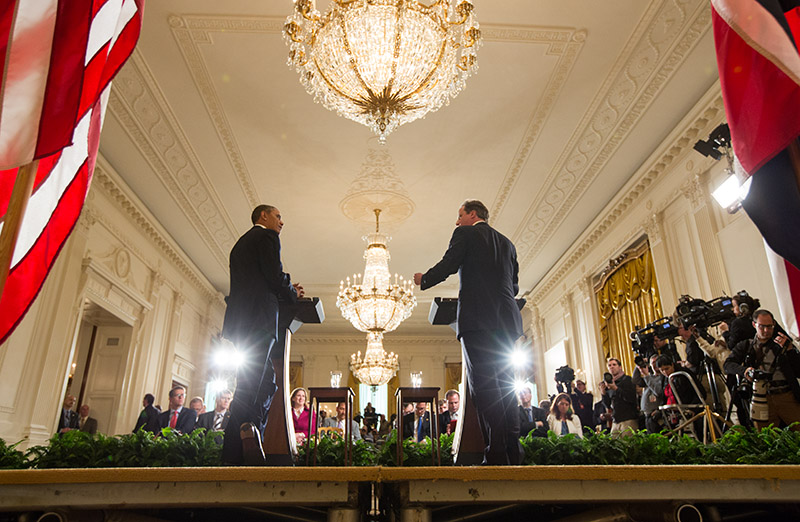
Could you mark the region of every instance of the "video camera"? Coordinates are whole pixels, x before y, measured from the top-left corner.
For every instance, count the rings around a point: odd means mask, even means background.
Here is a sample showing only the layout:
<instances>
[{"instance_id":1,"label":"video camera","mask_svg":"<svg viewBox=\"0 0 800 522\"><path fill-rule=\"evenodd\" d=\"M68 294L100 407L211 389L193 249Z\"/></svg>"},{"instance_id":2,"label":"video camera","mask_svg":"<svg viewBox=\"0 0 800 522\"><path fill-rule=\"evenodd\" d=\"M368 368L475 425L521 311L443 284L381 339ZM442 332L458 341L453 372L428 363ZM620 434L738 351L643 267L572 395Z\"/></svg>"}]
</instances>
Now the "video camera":
<instances>
[{"instance_id":1,"label":"video camera","mask_svg":"<svg viewBox=\"0 0 800 522\"><path fill-rule=\"evenodd\" d=\"M630 337L633 351L639 356L646 359L655 354L659 354L663 352L656 349L654 343L655 338L663 340L670 341L678 335L678 325L674 323L670 316L665 316L649 324L630 333ZM673 347L671 342L667 345ZM672 349L667 351L672 354Z\"/></svg>"},{"instance_id":2,"label":"video camera","mask_svg":"<svg viewBox=\"0 0 800 522\"><path fill-rule=\"evenodd\" d=\"M705 301L701 299L696 299L686 295L680 298L676 311L677 320L686 328L695 325L698 329L703 330L727 320L735 318L732 299L727 296L722 296L709 301Z\"/></svg>"},{"instance_id":3,"label":"video camera","mask_svg":"<svg viewBox=\"0 0 800 522\"><path fill-rule=\"evenodd\" d=\"M563 384L565 389L567 393L572 393L572 382L575 378L575 373L573 369L567 365L564 366L557 368L555 374L555 380L559 383Z\"/></svg>"}]
</instances>

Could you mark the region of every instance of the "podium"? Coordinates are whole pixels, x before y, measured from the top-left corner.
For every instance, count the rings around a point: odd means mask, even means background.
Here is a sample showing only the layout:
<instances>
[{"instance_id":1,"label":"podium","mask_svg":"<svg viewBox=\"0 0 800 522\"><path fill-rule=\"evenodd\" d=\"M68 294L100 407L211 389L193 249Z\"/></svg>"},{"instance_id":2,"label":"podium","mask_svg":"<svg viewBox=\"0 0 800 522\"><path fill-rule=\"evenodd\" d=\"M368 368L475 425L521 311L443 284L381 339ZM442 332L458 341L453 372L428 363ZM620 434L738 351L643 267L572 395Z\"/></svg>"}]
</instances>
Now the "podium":
<instances>
[{"instance_id":1,"label":"podium","mask_svg":"<svg viewBox=\"0 0 800 522\"><path fill-rule=\"evenodd\" d=\"M269 411L267 423L263 436L263 449L269 466L290 466L294 464L293 456L296 452L296 443L291 408L287 408L291 391L287 388L290 362L291 336L304 324L318 324L323 322L325 317L322 303L318 297L298 299L297 304L281 303L279 309L278 328L279 336L270 356L273 364L277 389Z\"/></svg>"},{"instance_id":2,"label":"podium","mask_svg":"<svg viewBox=\"0 0 800 522\"><path fill-rule=\"evenodd\" d=\"M455 465L466 466L479 464L483 461L486 444L484 440L476 410L470 396L469 384L466 373L466 365L462 362L462 373L461 380L464 392L460 398L460 420L457 422L452 445L453 456ZM434 297L429 314L429 322L433 325L448 325L456 332L458 298ZM525 305L526 299L516 299L517 304L520 309ZM462 361L464 360L462 344Z\"/></svg>"}]
</instances>

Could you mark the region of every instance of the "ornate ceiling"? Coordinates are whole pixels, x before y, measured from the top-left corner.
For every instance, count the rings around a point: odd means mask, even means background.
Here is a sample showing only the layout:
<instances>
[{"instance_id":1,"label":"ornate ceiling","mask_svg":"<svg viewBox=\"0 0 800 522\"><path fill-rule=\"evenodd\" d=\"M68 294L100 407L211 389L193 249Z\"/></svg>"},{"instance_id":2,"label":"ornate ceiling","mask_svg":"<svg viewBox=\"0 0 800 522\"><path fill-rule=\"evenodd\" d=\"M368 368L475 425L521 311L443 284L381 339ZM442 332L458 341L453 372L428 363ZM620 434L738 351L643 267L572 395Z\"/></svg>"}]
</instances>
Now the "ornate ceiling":
<instances>
[{"instance_id":1,"label":"ornate ceiling","mask_svg":"<svg viewBox=\"0 0 800 522\"><path fill-rule=\"evenodd\" d=\"M367 128L328 112L305 93L294 70L286 66L287 50L280 31L293 3L289 0L172 0L147 3L140 45L113 85L100 151L209 280L224 295L228 288L227 254L238 236L248 229L250 211L259 202L278 206L285 220L282 236L284 268L312 294L324 297L328 331L350 331L333 304L340 280L363 267L361 236L375 226L369 206L378 201L386 207L381 227L392 235L390 269L408 277L433 265L445 251L460 203L467 198L480 198L490 207L492 224L514 241L519 254L521 294L533 288L717 79L707 0L616 0L610 3L581 0L474 0L485 43L479 53L479 70L456 100L427 118L398 128L382 147ZM433 295L456 296L458 278L452 277L442 287L419 294L420 307L398 334L424 327Z\"/></svg>"}]
</instances>

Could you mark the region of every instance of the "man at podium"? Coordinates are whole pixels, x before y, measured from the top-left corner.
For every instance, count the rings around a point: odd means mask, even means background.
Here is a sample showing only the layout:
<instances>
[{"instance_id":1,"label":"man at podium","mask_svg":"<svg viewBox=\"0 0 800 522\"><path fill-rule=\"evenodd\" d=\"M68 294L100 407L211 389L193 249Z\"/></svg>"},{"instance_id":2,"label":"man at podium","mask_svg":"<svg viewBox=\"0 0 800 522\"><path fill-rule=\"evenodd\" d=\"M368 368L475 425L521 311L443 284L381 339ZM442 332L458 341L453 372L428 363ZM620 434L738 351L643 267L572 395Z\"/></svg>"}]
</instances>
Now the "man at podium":
<instances>
[{"instance_id":1,"label":"man at podium","mask_svg":"<svg viewBox=\"0 0 800 522\"><path fill-rule=\"evenodd\" d=\"M518 266L515 248L511 241L488 225L488 208L478 200L468 200L459 208L457 222L449 246L441 261L424 274L414 274L414 282L425 290L443 281L451 274L459 272L460 280L457 319L457 334L462 344L471 398L474 402L486 446L483 465L520 465L523 453L519 438L519 415L513 387L513 374L510 357L515 342L523 333L521 316L515 297L518 291Z\"/></svg>"},{"instance_id":2,"label":"man at podium","mask_svg":"<svg viewBox=\"0 0 800 522\"><path fill-rule=\"evenodd\" d=\"M259 204L253 211L251 217L253 227L240 237L230 253L230 294L226 299L227 304L222 333L223 337L231 341L244 356L244 361L237 370L237 387L230 407L231 415L225 433L222 456L225 463L233 465L263 465L265 460L261 442L271 403L276 390L275 372L269 355L278 338L279 299L294 303L305 294L300 284L292 284L289 275L282 270L279 235L283 226L280 210L272 206Z\"/></svg>"}]
</instances>

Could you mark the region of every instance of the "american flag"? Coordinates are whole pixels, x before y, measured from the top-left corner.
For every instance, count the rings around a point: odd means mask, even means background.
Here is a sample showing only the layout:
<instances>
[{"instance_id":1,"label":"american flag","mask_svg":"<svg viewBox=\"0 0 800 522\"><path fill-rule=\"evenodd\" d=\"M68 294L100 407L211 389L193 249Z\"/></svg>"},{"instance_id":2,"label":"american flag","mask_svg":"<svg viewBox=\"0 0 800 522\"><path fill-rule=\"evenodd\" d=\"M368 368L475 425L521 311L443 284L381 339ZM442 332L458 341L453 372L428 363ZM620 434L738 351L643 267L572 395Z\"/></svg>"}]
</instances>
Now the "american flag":
<instances>
[{"instance_id":1,"label":"american flag","mask_svg":"<svg viewBox=\"0 0 800 522\"><path fill-rule=\"evenodd\" d=\"M797 50L800 39L800 0L711 0L714 34L720 80L733 149L744 175L752 178L749 192L742 205L772 249L796 267L800 267L800 146L800 55Z\"/></svg>"},{"instance_id":2,"label":"american flag","mask_svg":"<svg viewBox=\"0 0 800 522\"><path fill-rule=\"evenodd\" d=\"M144 0L0 0L0 159L0 233L6 221L12 190L20 167L38 159L33 189L21 226L0 300L0 343L8 337L32 304L57 256L70 234L79 216L88 191L97 155L101 127L110 89L111 80L133 51L140 33Z\"/></svg>"}]
</instances>

